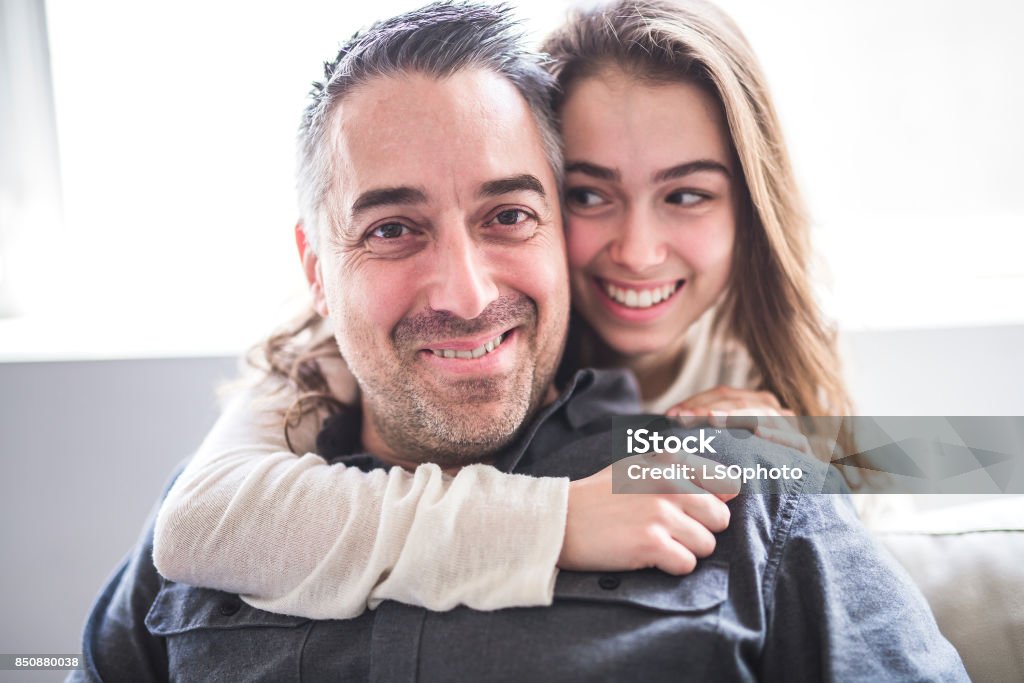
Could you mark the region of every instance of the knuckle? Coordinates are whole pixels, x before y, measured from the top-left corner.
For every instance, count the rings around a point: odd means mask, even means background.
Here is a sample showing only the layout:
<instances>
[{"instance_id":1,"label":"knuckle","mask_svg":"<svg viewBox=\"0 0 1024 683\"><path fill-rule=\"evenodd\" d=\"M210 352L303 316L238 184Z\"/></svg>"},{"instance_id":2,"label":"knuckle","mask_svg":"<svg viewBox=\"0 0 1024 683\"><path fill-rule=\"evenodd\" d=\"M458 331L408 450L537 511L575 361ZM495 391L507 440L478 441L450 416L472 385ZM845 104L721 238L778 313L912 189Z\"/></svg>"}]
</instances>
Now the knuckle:
<instances>
[{"instance_id":1,"label":"knuckle","mask_svg":"<svg viewBox=\"0 0 1024 683\"><path fill-rule=\"evenodd\" d=\"M712 555L716 547L716 540L713 534L707 533L700 536L695 548L693 550L694 554L702 558Z\"/></svg>"},{"instance_id":2,"label":"knuckle","mask_svg":"<svg viewBox=\"0 0 1024 683\"><path fill-rule=\"evenodd\" d=\"M664 524L670 521L676 514L676 506L671 500L664 498L657 498L656 505L654 511L654 521L659 524Z\"/></svg>"},{"instance_id":3,"label":"knuckle","mask_svg":"<svg viewBox=\"0 0 1024 683\"><path fill-rule=\"evenodd\" d=\"M669 517L669 508L672 504L660 496L651 501L651 505L646 517L647 523L651 526L662 526Z\"/></svg>"},{"instance_id":4,"label":"knuckle","mask_svg":"<svg viewBox=\"0 0 1024 683\"><path fill-rule=\"evenodd\" d=\"M712 524L708 527L711 531L718 532L724 531L729 525L731 514L727 505L719 500L714 499L715 504L712 508L710 517Z\"/></svg>"},{"instance_id":5,"label":"knuckle","mask_svg":"<svg viewBox=\"0 0 1024 683\"><path fill-rule=\"evenodd\" d=\"M638 541L638 547L641 552L648 555L657 551L661 546L663 542L663 538L662 527L658 524L648 524L643 530L639 536Z\"/></svg>"},{"instance_id":6,"label":"knuckle","mask_svg":"<svg viewBox=\"0 0 1024 683\"><path fill-rule=\"evenodd\" d=\"M680 565L681 573L686 574L692 573L695 569L697 564L697 557L691 553L687 552L680 560Z\"/></svg>"}]
</instances>

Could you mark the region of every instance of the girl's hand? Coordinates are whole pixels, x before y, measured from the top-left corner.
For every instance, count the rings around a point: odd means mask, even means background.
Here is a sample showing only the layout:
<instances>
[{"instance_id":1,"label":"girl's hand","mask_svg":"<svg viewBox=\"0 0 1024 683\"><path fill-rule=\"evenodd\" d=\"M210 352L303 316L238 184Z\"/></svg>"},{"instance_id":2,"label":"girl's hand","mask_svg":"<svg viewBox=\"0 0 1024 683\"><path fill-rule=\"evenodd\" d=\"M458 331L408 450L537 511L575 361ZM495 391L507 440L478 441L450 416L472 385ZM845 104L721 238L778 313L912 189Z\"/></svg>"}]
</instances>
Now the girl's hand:
<instances>
[{"instance_id":1,"label":"girl's hand","mask_svg":"<svg viewBox=\"0 0 1024 683\"><path fill-rule=\"evenodd\" d=\"M612 493L612 466L570 485L565 537L558 564L561 569L588 571L622 571L653 567L674 575L688 574L694 570L698 559L709 556L714 550L716 543L713 533L726 530L731 514L725 503L737 495L738 485L718 482L719 493L710 493L691 481L673 482L664 493Z\"/></svg>"},{"instance_id":2,"label":"girl's hand","mask_svg":"<svg viewBox=\"0 0 1024 683\"><path fill-rule=\"evenodd\" d=\"M710 390L704 391L677 404L667 411L667 416L685 418L697 418L714 426L724 428L728 426L748 429L757 436L813 456L809 443L805 435L799 431L793 412L782 407L777 398L769 392L735 388L720 385Z\"/></svg>"}]
</instances>

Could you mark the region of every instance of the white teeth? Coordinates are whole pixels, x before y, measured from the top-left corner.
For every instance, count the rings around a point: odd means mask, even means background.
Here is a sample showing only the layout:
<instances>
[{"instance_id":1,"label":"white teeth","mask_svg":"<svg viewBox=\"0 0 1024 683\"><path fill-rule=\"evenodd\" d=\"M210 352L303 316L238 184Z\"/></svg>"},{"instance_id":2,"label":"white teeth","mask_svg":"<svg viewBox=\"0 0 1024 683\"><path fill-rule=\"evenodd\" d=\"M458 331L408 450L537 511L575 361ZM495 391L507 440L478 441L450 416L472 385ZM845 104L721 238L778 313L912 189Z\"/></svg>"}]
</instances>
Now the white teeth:
<instances>
[{"instance_id":1,"label":"white teeth","mask_svg":"<svg viewBox=\"0 0 1024 683\"><path fill-rule=\"evenodd\" d=\"M471 350L434 349L430 349L435 356L446 358L471 359L479 358L491 352L499 346L505 338L505 333L485 342L483 345Z\"/></svg>"},{"instance_id":2,"label":"white teeth","mask_svg":"<svg viewBox=\"0 0 1024 683\"><path fill-rule=\"evenodd\" d=\"M631 308L646 308L666 300L678 289L678 284L674 283L651 289L623 289L609 283L605 283L605 288L608 296L621 304Z\"/></svg>"}]
</instances>

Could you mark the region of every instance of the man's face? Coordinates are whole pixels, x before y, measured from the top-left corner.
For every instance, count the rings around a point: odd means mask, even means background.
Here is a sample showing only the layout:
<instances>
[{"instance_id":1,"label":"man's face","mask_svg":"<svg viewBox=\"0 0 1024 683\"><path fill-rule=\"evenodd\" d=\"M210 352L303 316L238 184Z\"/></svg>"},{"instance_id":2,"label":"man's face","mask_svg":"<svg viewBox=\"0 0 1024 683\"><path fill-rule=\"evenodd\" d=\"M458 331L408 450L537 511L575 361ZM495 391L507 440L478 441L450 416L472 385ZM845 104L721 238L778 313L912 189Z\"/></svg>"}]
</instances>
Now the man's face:
<instances>
[{"instance_id":1,"label":"man's face","mask_svg":"<svg viewBox=\"0 0 1024 683\"><path fill-rule=\"evenodd\" d=\"M565 252L555 178L545 156L539 132L523 98L505 78L474 68L441 80L418 74L374 79L347 96L335 114L335 184L330 201L334 225L321 231L314 289L321 288L320 313L329 316L340 348L362 391L365 447L383 457L408 463L432 461L449 467L479 461L508 443L549 392L564 340L569 306Z\"/></svg>"}]
</instances>

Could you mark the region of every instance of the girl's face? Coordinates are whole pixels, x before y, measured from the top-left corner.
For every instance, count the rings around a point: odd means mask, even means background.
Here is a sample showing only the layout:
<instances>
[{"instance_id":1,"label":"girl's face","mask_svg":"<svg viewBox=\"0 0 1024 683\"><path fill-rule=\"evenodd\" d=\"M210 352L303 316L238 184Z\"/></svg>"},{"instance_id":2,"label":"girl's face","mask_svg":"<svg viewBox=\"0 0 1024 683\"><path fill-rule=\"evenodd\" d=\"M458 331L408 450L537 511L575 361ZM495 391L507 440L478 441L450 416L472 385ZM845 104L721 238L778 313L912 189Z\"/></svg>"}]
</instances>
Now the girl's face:
<instances>
[{"instance_id":1,"label":"girl's face","mask_svg":"<svg viewBox=\"0 0 1024 683\"><path fill-rule=\"evenodd\" d=\"M716 302L728 283L736 226L737 202L729 134L717 101L699 87L687 83L655 84L640 82L617 70L606 70L573 85L561 111L566 153L566 202L568 251L575 310L582 314L611 349L628 357L679 353L686 329Z\"/></svg>"}]
</instances>

